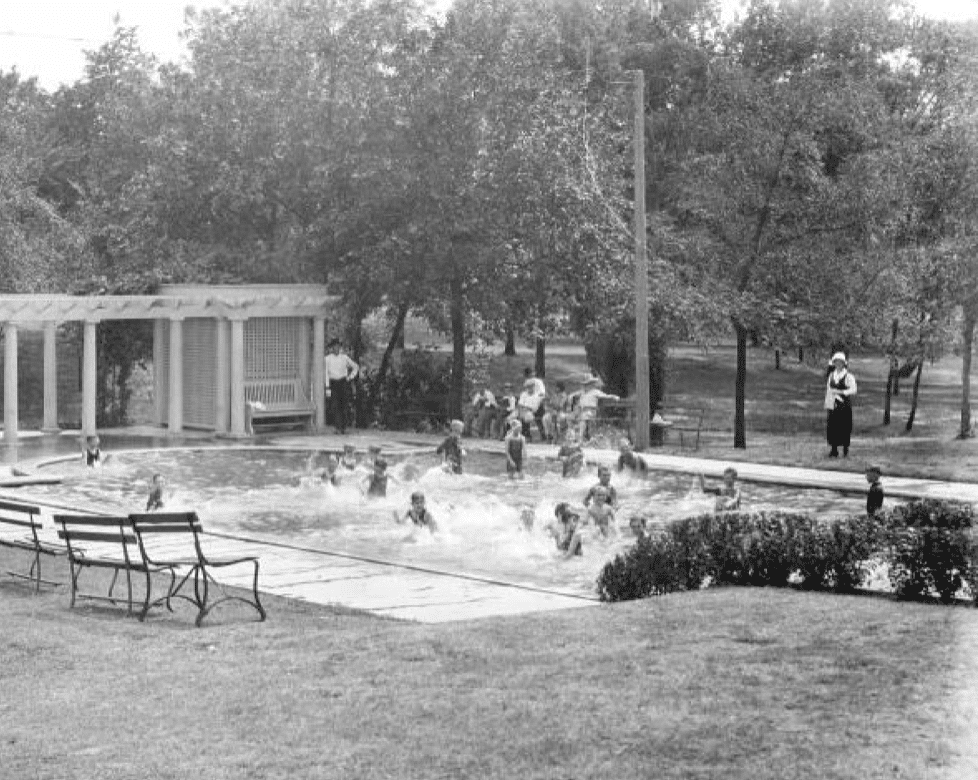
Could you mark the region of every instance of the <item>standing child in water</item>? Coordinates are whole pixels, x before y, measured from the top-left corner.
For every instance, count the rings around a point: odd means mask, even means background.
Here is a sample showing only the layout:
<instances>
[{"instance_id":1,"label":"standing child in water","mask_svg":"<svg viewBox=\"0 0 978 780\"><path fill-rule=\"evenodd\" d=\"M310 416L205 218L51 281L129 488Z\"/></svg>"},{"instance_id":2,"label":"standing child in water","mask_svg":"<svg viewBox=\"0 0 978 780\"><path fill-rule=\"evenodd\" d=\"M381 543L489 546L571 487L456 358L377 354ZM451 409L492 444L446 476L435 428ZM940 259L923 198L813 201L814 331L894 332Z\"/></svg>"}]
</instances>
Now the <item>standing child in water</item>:
<instances>
[{"instance_id":1,"label":"standing child in water","mask_svg":"<svg viewBox=\"0 0 978 780\"><path fill-rule=\"evenodd\" d=\"M344 444L343 453L340 462L343 467L347 470L352 471L356 469L358 462L354 445L350 444Z\"/></svg>"},{"instance_id":2,"label":"standing child in water","mask_svg":"<svg viewBox=\"0 0 978 780\"><path fill-rule=\"evenodd\" d=\"M411 494L411 507L402 518L398 516L397 520L399 523L410 520L413 525L422 528L427 528L432 534L438 529L434 518L431 513L426 507L426 502L424 492L418 491Z\"/></svg>"},{"instance_id":3,"label":"standing child in water","mask_svg":"<svg viewBox=\"0 0 978 780\"><path fill-rule=\"evenodd\" d=\"M639 455L634 452L632 442L627 438L622 438L619 443L619 448L618 471L621 472L626 468L636 472L646 472L648 468L646 461Z\"/></svg>"},{"instance_id":4,"label":"standing child in water","mask_svg":"<svg viewBox=\"0 0 978 780\"><path fill-rule=\"evenodd\" d=\"M702 491L716 496L714 512L718 513L735 511L739 510L741 501L741 493L737 483L738 473L734 467L727 467L723 473L723 486L717 487L706 486L703 475L699 475L700 486Z\"/></svg>"},{"instance_id":5,"label":"standing child in water","mask_svg":"<svg viewBox=\"0 0 978 780\"><path fill-rule=\"evenodd\" d=\"M325 467L322 476L322 481L335 487L339 487L340 481L338 471L339 465L339 461L335 454L330 453L327 458Z\"/></svg>"},{"instance_id":6,"label":"standing child in water","mask_svg":"<svg viewBox=\"0 0 978 780\"><path fill-rule=\"evenodd\" d=\"M146 512L150 512L163 508L163 489L165 485L165 481L161 474L155 473L152 478L152 480L145 510Z\"/></svg>"},{"instance_id":7,"label":"standing child in water","mask_svg":"<svg viewBox=\"0 0 978 780\"><path fill-rule=\"evenodd\" d=\"M593 488L592 500L588 508L588 516L595 524L602 536L607 537L613 532L617 531L614 507L610 504L608 490L599 484Z\"/></svg>"},{"instance_id":8,"label":"standing child in water","mask_svg":"<svg viewBox=\"0 0 978 780\"><path fill-rule=\"evenodd\" d=\"M387 461L381 457L374 459L372 472L369 477L365 480L366 488L366 495L372 497L386 497L387 493L388 478L387 469Z\"/></svg>"},{"instance_id":9,"label":"standing child in water","mask_svg":"<svg viewBox=\"0 0 978 780\"><path fill-rule=\"evenodd\" d=\"M565 478L578 476L583 468L584 464L584 453L577 433L573 428L569 428L566 433L565 441L558 450L558 458L562 464L562 476Z\"/></svg>"},{"instance_id":10,"label":"standing child in water","mask_svg":"<svg viewBox=\"0 0 978 780\"><path fill-rule=\"evenodd\" d=\"M616 489L610 484L611 472L607 466L602 465L598 467L598 483L590 488L583 502L586 507L590 505L598 490L604 490L608 504L617 509L618 504Z\"/></svg>"},{"instance_id":11,"label":"standing child in water","mask_svg":"<svg viewBox=\"0 0 978 780\"><path fill-rule=\"evenodd\" d=\"M93 468L102 464L100 445L100 441L98 435L91 435L86 438L83 450L83 459L86 465Z\"/></svg>"},{"instance_id":12,"label":"standing child in water","mask_svg":"<svg viewBox=\"0 0 978 780\"><path fill-rule=\"evenodd\" d=\"M446 472L453 474L459 474L463 473L462 460L467 454L461 445L461 436L464 429L464 423L458 419L450 421L450 435L436 448L436 453L442 455L443 461L443 467Z\"/></svg>"},{"instance_id":13,"label":"standing child in water","mask_svg":"<svg viewBox=\"0 0 978 780\"><path fill-rule=\"evenodd\" d=\"M505 448L507 464L507 474L512 479L523 479L523 463L526 450L526 440L522 430L522 424L520 420L513 419L509 425L509 430L505 438Z\"/></svg>"}]
</instances>

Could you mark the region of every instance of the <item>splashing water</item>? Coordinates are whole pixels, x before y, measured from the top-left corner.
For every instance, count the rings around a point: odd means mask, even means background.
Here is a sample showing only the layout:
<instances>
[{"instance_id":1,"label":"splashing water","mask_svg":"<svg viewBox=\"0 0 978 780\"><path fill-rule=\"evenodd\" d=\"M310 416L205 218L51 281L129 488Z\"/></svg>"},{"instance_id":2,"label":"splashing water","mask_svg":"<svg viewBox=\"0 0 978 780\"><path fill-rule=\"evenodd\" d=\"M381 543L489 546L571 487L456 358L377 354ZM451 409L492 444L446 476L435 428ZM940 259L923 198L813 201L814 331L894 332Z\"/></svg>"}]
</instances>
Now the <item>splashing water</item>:
<instances>
[{"instance_id":1,"label":"splashing water","mask_svg":"<svg viewBox=\"0 0 978 780\"><path fill-rule=\"evenodd\" d=\"M61 485L31 487L31 494L47 501L105 512L143 511L153 473L161 473L167 481L164 497L166 511L194 510L203 518L204 529L544 587L591 594L602 565L634 542L627 525L630 516L643 513L654 525L713 510L713 497L702 493L688 475L651 472L647 477L617 472L611 481L618 491L617 533L606 539L590 530L585 533L584 555L565 560L548 529L556 502L567 501L583 515L582 499L597 480L594 472L567 479L560 477L559 464L538 459L527 462L525 479L509 480L502 456L479 452L467 458L465 475L445 474L434 455L410 457L391 464L386 497L366 497L365 490L371 471L365 463L351 471L340 466L336 486L322 480L325 454L253 449L209 450L116 453L98 470L75 462L54 467L65 478ZM862 501L822 491L804 491L752 485L744 488L745 507L842 512L858 512ZM414 491L422 491L439 528L436 534L394 520L405 516Z\"/></svg>"}]
</instances>

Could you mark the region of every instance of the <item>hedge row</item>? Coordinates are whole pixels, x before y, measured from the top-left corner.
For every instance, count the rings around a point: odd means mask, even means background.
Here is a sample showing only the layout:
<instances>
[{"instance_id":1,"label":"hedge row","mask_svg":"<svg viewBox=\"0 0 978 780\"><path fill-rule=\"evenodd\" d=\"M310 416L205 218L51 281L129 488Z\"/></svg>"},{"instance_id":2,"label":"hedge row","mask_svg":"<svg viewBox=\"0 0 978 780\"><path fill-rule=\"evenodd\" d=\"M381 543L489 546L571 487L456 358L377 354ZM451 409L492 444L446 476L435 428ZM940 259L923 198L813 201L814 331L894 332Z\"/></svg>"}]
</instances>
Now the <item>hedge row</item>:
<instances>
[{"instance_id":1,"label":"hedge row","mask_svg":"<svg viewBox=\"0 0 978 780\"><path fill-rule=\"evenodd\" d=\"M627 600L710 586L735 585L788 586L790 582L806 589L848 592L866 586L871 571L884 564L895 595L907 599L936 599L950 604L965 585L978 582L978 547L973 536L974 513L970 505L929 499L907 503L872 518L853 516L826 521L807 514L776 511L707 514L676 521L644 538L604 567L596 583L602 601ZM969 587L970 594L978 601L978 587Z\"/></svg>"}]
</instances>

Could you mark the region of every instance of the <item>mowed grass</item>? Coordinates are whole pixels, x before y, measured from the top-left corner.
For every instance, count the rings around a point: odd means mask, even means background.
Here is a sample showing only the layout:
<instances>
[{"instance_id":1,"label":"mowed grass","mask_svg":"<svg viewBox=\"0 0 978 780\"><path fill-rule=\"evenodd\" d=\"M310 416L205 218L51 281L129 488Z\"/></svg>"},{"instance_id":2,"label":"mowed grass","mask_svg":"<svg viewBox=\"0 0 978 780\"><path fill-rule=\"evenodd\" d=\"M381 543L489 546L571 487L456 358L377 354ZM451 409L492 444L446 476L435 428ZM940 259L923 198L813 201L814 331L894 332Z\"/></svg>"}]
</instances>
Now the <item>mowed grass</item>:
<instances>
[{"instance_id":1,"label":"mowed grass","mask_svg":"<svg viewBox=\"0 0 978 780\"><path fill-rule=\"evenodd\" d=\"M500 778L662 778L744 780L834 778L973 778L978 767L975 735L978 610L768 589L728 589L673 595L644 601L439 625L414 624L268 597L269 620L259 624L248 609L226 604L198 631L188 608L156 612L142 625L115 608L67 608L67 593L49 590L37 595L6 578L0 586L0 775L11 780L150 778ZM0 565L23 562L4 550Z\"/></svg>"}]
</instances>

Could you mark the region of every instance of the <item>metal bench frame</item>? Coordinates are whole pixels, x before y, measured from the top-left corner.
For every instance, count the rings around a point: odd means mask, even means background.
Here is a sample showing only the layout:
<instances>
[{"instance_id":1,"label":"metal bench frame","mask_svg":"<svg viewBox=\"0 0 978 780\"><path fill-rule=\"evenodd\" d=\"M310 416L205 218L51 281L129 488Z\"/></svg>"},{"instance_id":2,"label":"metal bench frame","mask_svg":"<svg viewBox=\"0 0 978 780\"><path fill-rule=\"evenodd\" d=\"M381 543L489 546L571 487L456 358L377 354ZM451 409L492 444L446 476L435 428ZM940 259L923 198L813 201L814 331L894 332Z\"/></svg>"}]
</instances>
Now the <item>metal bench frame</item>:
<instances>
[{"instance_id":1,"label":"metal bench frame","mask_svg":"<svg viewBox=\"0 0 978 780\"><path fill-rule=\"evenodd\" d=\"M146 579L144 608L151 602L152 584L151 575L169 571L171 579L170 591L175 581L175 573L172 567L148 564L139 554L137 539L127 516L66 515L56 514L53 521L59 526L58 535L66 544L70 573L71 598L70 607L74 607L77 599L104 601L116 604L123 601L112 594L121 571L125 573L127 614L133 614L133 592L132 573L143 573ZM113 576L106 595L82 592L79 587L80 572L86 568L100 568L113 570ZM102 545L113 548L112 553L104 549L90 551L85 548L86 543ZM130 549L137 553L135 557L130 554Z\"/></svg>"},{"instance_id":2,"label":"metal bench frame","mask_svg":"<svg viewBox=\"0 0 978 780\"><path fill-rule=\"evenodd\" d=\"M185 571L183 576L173 582L166 596L145 604L138 619L143 620L152 607L165 602L169 609L171 599L181 598L195 605L198 611L195 623L199 628L207 614L220 603L231 600L241 601L254 607L258 612L262 621L266 620L266 612L259 599L258 587L259 559L253 556L231 557L218 557L206 555L201 546L202 525L196 513L140 513L128 515L135 532L142 558L148 565ZM211 573L210 569L231 566L239 564L249 564L253 566L252 599L228 593ZM192 536L194 556L152 557L150 539L160 536L178 538L189 550L188 537ZM211 585L222 593L216 600L211 598ZM193 595L183 592L190 582L193 587Z\"/></svg>"},{"instance_id":3,"label":"metal bench frame","mask_svg":"<svg viewBox=\"0 0 978 780\"><path fill-rule=\"evenodd\" d=\"M39 592L41 583L60 587L62 583L43 579L41 568L41 556L57 557L68 554L65 548L42 540L38 535L43 526L40 519L40 507L3 500L0 500L0 525L7 525L26 530L24 537L0 536L0 546L27 551L32 554L32 562L28 573L6 571L11 576L33 582L35 592Z\"/></svg>"}]
</instances>

